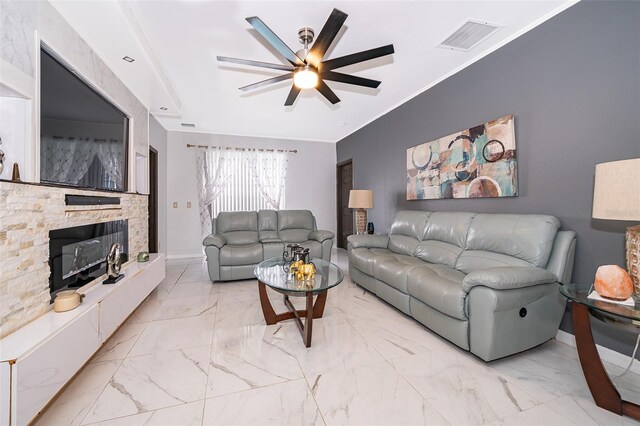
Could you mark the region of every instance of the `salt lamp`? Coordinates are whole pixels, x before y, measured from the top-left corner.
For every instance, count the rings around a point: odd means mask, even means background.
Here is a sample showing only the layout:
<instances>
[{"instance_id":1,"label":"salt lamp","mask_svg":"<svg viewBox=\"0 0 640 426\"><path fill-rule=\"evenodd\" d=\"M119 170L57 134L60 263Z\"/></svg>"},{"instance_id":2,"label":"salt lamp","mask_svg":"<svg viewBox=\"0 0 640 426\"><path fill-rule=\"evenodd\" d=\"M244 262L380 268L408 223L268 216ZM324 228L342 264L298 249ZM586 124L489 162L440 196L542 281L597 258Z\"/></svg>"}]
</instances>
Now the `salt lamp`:
<instances>
[{"instance_id":1,"label":"salt lamp","mask_svg":"<svg viewBox=\"0 0 640 426\"><path fill-rule=\"evenodd\" d=\"M597 293L602 297L617 300L626 300L633 294L634 290L632 281L628 273L623 269L616 265L602 265L597 269L595 279L594 287Z\"/></svg>"}]
</instances>

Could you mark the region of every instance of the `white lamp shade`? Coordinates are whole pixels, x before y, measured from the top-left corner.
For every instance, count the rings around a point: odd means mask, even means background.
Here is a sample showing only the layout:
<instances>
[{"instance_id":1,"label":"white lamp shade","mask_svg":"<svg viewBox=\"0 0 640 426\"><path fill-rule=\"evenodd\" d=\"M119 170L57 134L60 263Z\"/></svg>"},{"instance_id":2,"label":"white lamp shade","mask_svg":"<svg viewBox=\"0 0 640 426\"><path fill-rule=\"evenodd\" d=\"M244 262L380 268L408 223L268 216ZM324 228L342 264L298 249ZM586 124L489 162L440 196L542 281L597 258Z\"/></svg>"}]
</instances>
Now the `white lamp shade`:
<instances>
[{"instance_id":1,"label":"white lamp shade","mask_svg":"<svg viewBox=\"0 0 640 426\"><path fill-rule=\"evenodd\" d=\"M369 209L374 207L373 190L351 190L349 195L349 199L348 208L360 208Z\"/></svg>"},{"instance_id":2,"label":"white lamp shade","mask_svg":"<svg viewBox=\"0 0 640 426\"><path fill-rule=\"evenodd\" d=\"M596 164L592 217L601 219L636 221L640 220L640 158Z\"/></svg>"}]
</instances>

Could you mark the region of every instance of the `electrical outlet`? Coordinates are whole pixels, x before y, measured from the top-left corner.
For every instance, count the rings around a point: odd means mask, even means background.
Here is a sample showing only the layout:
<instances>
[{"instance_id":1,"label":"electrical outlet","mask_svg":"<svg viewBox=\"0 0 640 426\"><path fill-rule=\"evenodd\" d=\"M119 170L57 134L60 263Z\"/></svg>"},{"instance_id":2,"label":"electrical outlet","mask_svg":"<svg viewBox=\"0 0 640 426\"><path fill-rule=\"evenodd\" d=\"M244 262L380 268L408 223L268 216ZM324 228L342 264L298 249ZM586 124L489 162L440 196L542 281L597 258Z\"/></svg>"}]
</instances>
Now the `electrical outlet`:
<instances>
[{"instance_id":1,"label":"electrical outlet","mask_svg":"<svg viewBox=\"0 0 640 426\"><path fill-rule=\"evenodd\" d=\"M187 202L187 208L191 208L192 207L191 202Z\"/></svg>"},{"instance_id":2,"label":"electrical outlet","mask_svg":"<svg viewBox=\"0 0 640 426\"><path fill-rule=\"evenodd\" d=\"M178 203L177 202L173 202L172 206L174 207L172 208L177 208L178 207Z\"/></svg>"}]
</instances>

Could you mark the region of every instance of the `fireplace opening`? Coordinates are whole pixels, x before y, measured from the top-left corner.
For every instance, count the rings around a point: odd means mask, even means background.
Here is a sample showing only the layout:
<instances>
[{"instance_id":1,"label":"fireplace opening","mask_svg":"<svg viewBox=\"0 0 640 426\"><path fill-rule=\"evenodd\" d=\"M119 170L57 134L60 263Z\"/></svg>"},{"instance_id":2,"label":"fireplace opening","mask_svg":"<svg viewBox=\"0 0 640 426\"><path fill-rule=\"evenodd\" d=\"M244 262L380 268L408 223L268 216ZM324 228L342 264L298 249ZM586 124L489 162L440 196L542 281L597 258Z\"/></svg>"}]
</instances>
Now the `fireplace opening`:
<instances>
[{"instance_id":1,"label":"fireplace opening","mask_svg":"<svg viewBox=\"0 0 640 426\"><path fill-rule=\"evenodd\" d=\"M113 243L119 243L121 247L122 264L128 260L128 220L120 220L110 222L93 224L53 230L49 232L49 247L50 251L49 264L51 273L49 280L50 291L53 299L56 293L64 289L81 287L106 273L106 258Z\"/></svg>"}]
</instances>

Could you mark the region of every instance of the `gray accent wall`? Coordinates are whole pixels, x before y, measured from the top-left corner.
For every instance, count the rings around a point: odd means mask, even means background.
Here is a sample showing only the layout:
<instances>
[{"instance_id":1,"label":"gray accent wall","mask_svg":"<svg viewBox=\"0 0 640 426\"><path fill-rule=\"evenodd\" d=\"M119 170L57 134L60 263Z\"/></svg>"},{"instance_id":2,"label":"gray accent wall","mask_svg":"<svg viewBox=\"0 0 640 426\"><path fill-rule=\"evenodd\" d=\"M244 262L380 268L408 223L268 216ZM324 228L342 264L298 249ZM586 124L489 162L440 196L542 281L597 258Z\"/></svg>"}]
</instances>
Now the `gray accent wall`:
<instances>
[{"instance_id":1,"label":"gray accent wall","mask_svg":"<svg viewBox=\"0 0 640 426\"><path fill-rule=\"evenodd\" d=\"M587 2L577 4L340 141L337 145L337 162L353 158L354 188L374 190L375 208L369 211L369 220L375 222L376 232L386 232L396 211L402 209L490 212L541 213L554 215L560 219L564 229L574 230L578 235L575 267L573 272L574 282L587 286L591 285L597 266L604 264L624 265L624 230L630 223L591 219L591 210L594 170L597 163L640 156L640 2ZM519 196L514 198L406 201L406 148L512 113L515 118L519 181ZM596 342L627 354L631 352L633 337L597 324ZM566 315L560 328L571 332L570 316Z\"/></svg>"}]
</instances>

